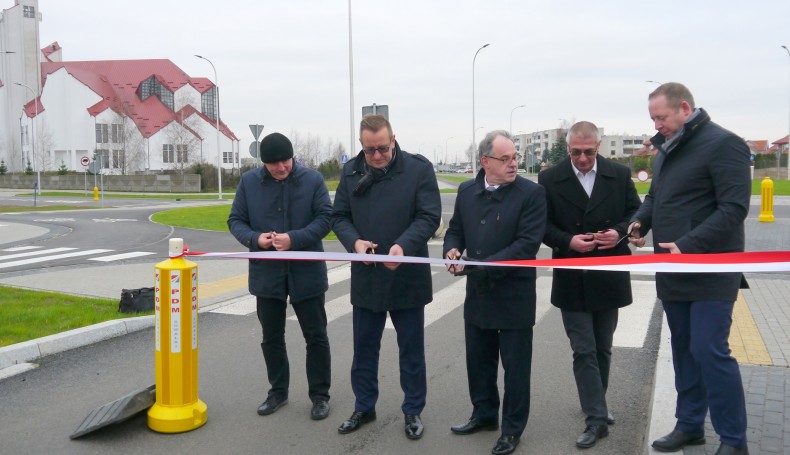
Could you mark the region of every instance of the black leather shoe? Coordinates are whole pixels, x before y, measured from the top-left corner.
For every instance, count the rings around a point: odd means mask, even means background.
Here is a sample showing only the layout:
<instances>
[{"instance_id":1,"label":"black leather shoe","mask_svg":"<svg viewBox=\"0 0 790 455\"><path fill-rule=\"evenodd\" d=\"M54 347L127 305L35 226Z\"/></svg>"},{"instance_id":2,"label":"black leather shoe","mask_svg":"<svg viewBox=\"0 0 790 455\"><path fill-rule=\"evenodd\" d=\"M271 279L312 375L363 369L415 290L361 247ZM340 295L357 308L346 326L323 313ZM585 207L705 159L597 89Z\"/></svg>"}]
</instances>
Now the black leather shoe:
<instances>
[{"instance_id":1,"label":"black leather shoe","mask_svg":"<svg viewBox=\"0 0 790 455\"><path fill-rule=\"evenodd\" d=\"M353 432L359 429L363 425L376 420L376 415L375 411L363 412L355 411L348 420L344 421L338 429L339 434L345 434Z\"/></svg>"},{"instance_id":2,"label":"black leather shoe","mask_svg":"<svg viewBox=\"0 0 790 455\"><path fill-rule=\"evenodd\" d=\"M492 455L506 455L514 452L520 441L520 439L518 436L510 435L501 435L497 441L496 444L492 450Z\"/></svg>"},{"instance_id":3,"label":"black leather shoe","mask_svg":"<svg viewBox=\"0 0 790 455\"><path fill-rule=\"evenodd\" d=\"M670 433L652 442L652 447L657 450L664 452L675 452L687 445L701 445L705 444L705 439L704 432L694 433L687 433L677 429L675 429Z\"/></svg>"},{"instance_id":4,"label":"black leather shoe","mask_svg":"<svg viewBox=\"0 0 790 455\"><path fill-rule=\"evenodd\" d=\"M408 439L419 439L423 436L424 426L419 415L405 415L405 433Z\"/></svg>"},{"instance_id":5,"label":"black leather shoe","mask_svg":"<svg viewBox=\"0 0 790 455\"><path fill-rule=\"evenodd\" d=\"M472 416L467 423L450 427L451 431L456 434L463 435L473 434L479 431L494 431L498 429L498 419L486 420L480 419Z\"/></svg>"},{"instance_id":6,"label":"black leather shoe","mask_svg":"<svg viewBox=\"0 0 790 455\"><path fill-rule=\"evenodd\" d=\"M258 407L257 413L262 416L269 415L273 413L288 403L288 397L269 396L263 404Z\"/></svg>"},{"instance_id":7,"label":"black leather shoe","mask_svg":"<svg viewBox=\"0 0 790 455\"><path fill-rule=\"evenodd\" d=\"M607 424L609 425L613 425L617 422L616 421L614 417L611 413L608 413L607 416Z\"/></svg>"},{"instance_id":8,"label":"black leather shoe","mask_svg":"<svg viewBox=\"0 0 790 455\"><path fill-rule=\"evenodd\" d=\"M749 451L748 450L748 445L742 448L738 448L722 443L718 449L715 455L748 455Z\"/></svg>"},{"instance_id":9,"label":"black leather shoe","mask_svg":"<svg viewBox=\"0 0 790 455\"><path fill-rule=\"evenodd\" d=\"M324 419L328 416L330 408L328 401L322 399L318 399L313 402L313 405L311 411L311 420L320 420Z\"/></svg>"},{"instance_id":10,"label":"black leather shoe","mask_svg":"<svg viewBox=\"0 0 790 455\"><path fill-rule=\"evenodd\" d=\"M576 445L581 448L589 448L594 446L599 439L606 437L609 433L607 425L588 425L583 433L576 439Z\"/></svg>"}]
</instances>

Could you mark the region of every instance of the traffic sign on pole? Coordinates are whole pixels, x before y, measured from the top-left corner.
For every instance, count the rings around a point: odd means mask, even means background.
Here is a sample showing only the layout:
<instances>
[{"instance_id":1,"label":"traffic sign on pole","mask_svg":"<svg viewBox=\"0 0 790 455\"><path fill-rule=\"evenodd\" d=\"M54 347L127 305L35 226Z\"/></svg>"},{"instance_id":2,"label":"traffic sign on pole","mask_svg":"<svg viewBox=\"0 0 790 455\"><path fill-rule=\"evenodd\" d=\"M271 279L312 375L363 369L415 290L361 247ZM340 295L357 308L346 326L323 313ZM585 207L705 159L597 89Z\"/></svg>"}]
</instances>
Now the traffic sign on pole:
<instances>
[{"instance_id":1,"label":"traffic sign on pole","mask_svg":"<svg viewBox=\"0 0 790 455\"><path fill-rule=\"evenodd\" d=\"M249 125L249 126L254 137L256 141L259 139L260 135L264 128L264 125L253 124Z\"/></svg>"},{"instance_id":2,"label":"traffic sign on pole","mask_svg":"<svg viewBox=\"0 0 790 455\"><path fill-rule=\"evenodd\" d=\"M259 142L255 141L249 145L249 154L254 158L258 158L258 143Z\"/></svg>"},{"instance_id":3,"label":"traffic sign on pole","mask_svg":"<svg viewBox=\"0 0 790 455\"><path fill-rule=\"evenodd\" d=\"M80 161L81 165L86 169L88 168L91 162L91 160L89 157L85 156L83 156Z\"/></svg>"}]
</instances>

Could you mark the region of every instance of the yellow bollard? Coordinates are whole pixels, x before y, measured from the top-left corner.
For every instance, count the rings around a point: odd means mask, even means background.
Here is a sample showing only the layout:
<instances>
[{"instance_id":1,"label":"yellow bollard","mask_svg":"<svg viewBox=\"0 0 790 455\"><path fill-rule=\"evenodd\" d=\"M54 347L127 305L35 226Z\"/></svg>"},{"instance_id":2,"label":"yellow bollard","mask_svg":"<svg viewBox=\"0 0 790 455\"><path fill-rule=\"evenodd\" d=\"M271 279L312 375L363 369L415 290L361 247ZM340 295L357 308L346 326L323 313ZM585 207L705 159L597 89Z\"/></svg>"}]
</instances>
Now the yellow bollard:
<instances>
[{"instance_id":1,"label":"yellow bollard","mask_svg":"<svg viewBox=\"0 0 790 455\"><path fill-rule=\"evenodd\" d=\"M155 431L165 433L175 433L194 430L207 422L207 405L198 398L198 350L197 327L198 308L197 289L197 265L181 257L183 250L183 239L174 238L169 241L169 250L171 259L161 262L155 266L155 353L156 403L148 410L148 427Z\"/></svg>"},{"instance_id":2,"label":"yellow bollard","mask_svg":"<svg viewBox=\"0 0 790 455\"><path fill-rule=\"evenodd\" d=\"M761 211L758 220L760 222L774 222L773 207L774 183L767 175L761 183Z\"/></svg>"},{"instance_id":3,"label":"yellow bollard","mask_svg":"<svg viewBox=\"0 0 790 455\"><path fill-rule=\"evenodd\" d=\"M94 201L98 201L99 199L99 192L98 187L95 186L93 190L93 197Z\"/></svg>"}]
</instances>

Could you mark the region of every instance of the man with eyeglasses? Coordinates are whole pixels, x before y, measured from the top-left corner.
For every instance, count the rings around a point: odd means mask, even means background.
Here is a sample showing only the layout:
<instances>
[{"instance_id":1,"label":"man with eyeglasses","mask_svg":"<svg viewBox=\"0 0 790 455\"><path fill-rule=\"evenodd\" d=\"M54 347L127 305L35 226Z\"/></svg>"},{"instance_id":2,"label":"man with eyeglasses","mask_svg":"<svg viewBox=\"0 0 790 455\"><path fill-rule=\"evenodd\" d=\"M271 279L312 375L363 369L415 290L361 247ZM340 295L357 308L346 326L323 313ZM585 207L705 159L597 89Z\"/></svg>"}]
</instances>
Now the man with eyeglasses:
<instances>
[{"instance_id":1,"label":"man with eyeglasses","mask_svg":"<svg viewBox=\"0 0 790 455\"><path fill-rule=\"evenodd\" d=\"M467 275L464 306L466 362L469 393L473 408L468 422L451 427L453 434L466 435L482 431L496 431L499 427L500 396L497 383L500 355L505 373L501 433L492 450L493 455L511 454L518 445L529 416L533 328L536 310L536 270L530 267L475 267L458 265L447 267L453 275ZM545 231L546 202L543 188L517 175L520 158L508 131L497 130L488 133L481 142L478 150L481 169L475 179L462 183L459 187L453 215L444 239L443 254L447 259L459 259L463 253L469 259L486 261L535 259Z\"/></svg>"},{"instance_id":2,"label":"man with eyeglasses","mask_svg":"<svg viewBox=\"0 0 790 455\"><path fill-rule=\"evenodd\" d=\"M625 240L630 219L641 204L629 168L598 155L601 138L600 130L592 122L582 121L571 126L567 133L568 157L556 165L538 174L538 182L546 189L547 215L546 231L543 242L552 249L552 258L567 258L630 255L631 251ZM599 439L608 436L608 426L615 421L608 408L605 396L608 388L613 338L618 320L618 309L632 303L632 296L629 272L617 272L563 269L554 268L553 273L551 303L560 309L565 330L573 352L573 370L582 411L586 414L584 431L575 442L580 449L594 446Z\"/></svg>"},{"instance_id":3,"label":"man with eyeglasses","mask_svg":"<svg viewBox=\"0 0 790 455\"><path fill-rule=\"evenodd\" d=\"M632 219L636 244L644 244L643 236L652 227L655 252L661 254L742 252L745 247L744 221L749 211L751 188L749 148L740 137L714 123L704 109L696 107L691 91L682 84L672 82L663 84L650 93L648 109L658 134L651 139L658 151L653 167L652 182L644 203ZM721 442L717 454L747 454L745 397L738 362L731 354L728 342L734 305L740 286L744 285L742 273L660 273L656 274L657 297L661 299L670 331L677 395L675 428L668 434L654 441L651 446L660 451L677 451L688 445L705 445L705 419L709 410L712 425Z\"/></svg>"},{"instance_id":4,"label":"man with eyeglasses","mask_svg":"<svg viewBox=\"0 0 790 455\"><path fill-rule=\"evenodd\" d=\"M388 120L380 115L363 116L360 126L361 152L344 165L336 193L332 216L332 228L349 253L428 257L428 242L439 226L441 214L441 201L437 182L431 162L420 155L413 155L401 150ZM353 414L337 428L340 434L347 434L376 419L376 404L378 397L378 371L380 344L388 313L396 332L399 351L400 383L405 395L401 407L405 418L404 431L409 440L422 438L424 428L420 415L425 405L427 384L424 348L424 306L432 301L432 282L429 264L413 264L353 262L351 266L351 303L353 307L353 328L354 352L351 370L351 384L356 399Z\"/></svg>"}]
</instances>

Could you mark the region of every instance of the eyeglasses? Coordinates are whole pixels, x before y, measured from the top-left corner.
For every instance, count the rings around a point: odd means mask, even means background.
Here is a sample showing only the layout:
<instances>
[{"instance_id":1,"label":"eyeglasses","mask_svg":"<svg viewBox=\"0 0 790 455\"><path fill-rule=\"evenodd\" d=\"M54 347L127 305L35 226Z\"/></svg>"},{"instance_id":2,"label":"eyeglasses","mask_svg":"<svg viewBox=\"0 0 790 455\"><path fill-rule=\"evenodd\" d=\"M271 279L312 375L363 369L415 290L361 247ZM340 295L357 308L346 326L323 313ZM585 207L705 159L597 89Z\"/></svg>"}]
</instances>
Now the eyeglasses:
<instances>
[{"instance_id":1,"label":"eyeglasses","mask_svg":"<svg viewBox=\"0 0 790 455\"><path fill-rule=\"evenodd\" d=\"M596 155L597 151L597 149L589 149L585 150L572 149L570 152L571 156L575 157L579 157L583 152L585 154L584 155L588 157L592 157Z\"/></svg>"},{"instance_id":2,"label":"eyeglasses","mask_svg":"<svg viewBox=\"0 0 790 455\"><path fill-rule=\"evenodd\" d=\"M381 155L383 155L388 152L389 152L392 146L392 142L390 142L390 144L386 146L380 146L376 147L364 148L362 150L366 155L371 156L372 156L377 152Z\"/></svg>"},{"instance_id":3,"label":"eyeglasses","mask_svg":"<svg viewBox=\"0 0 790 455\"><path fill-rule=\"evenodd\" d=\"M503 164L507 164L514 160L517 162L521 160L522 156L523 155L517 154L516 154L512 156L496 157L487 155L485 155L487 158L496 160L502 162Z\"/></svg>"}]
</instances>

